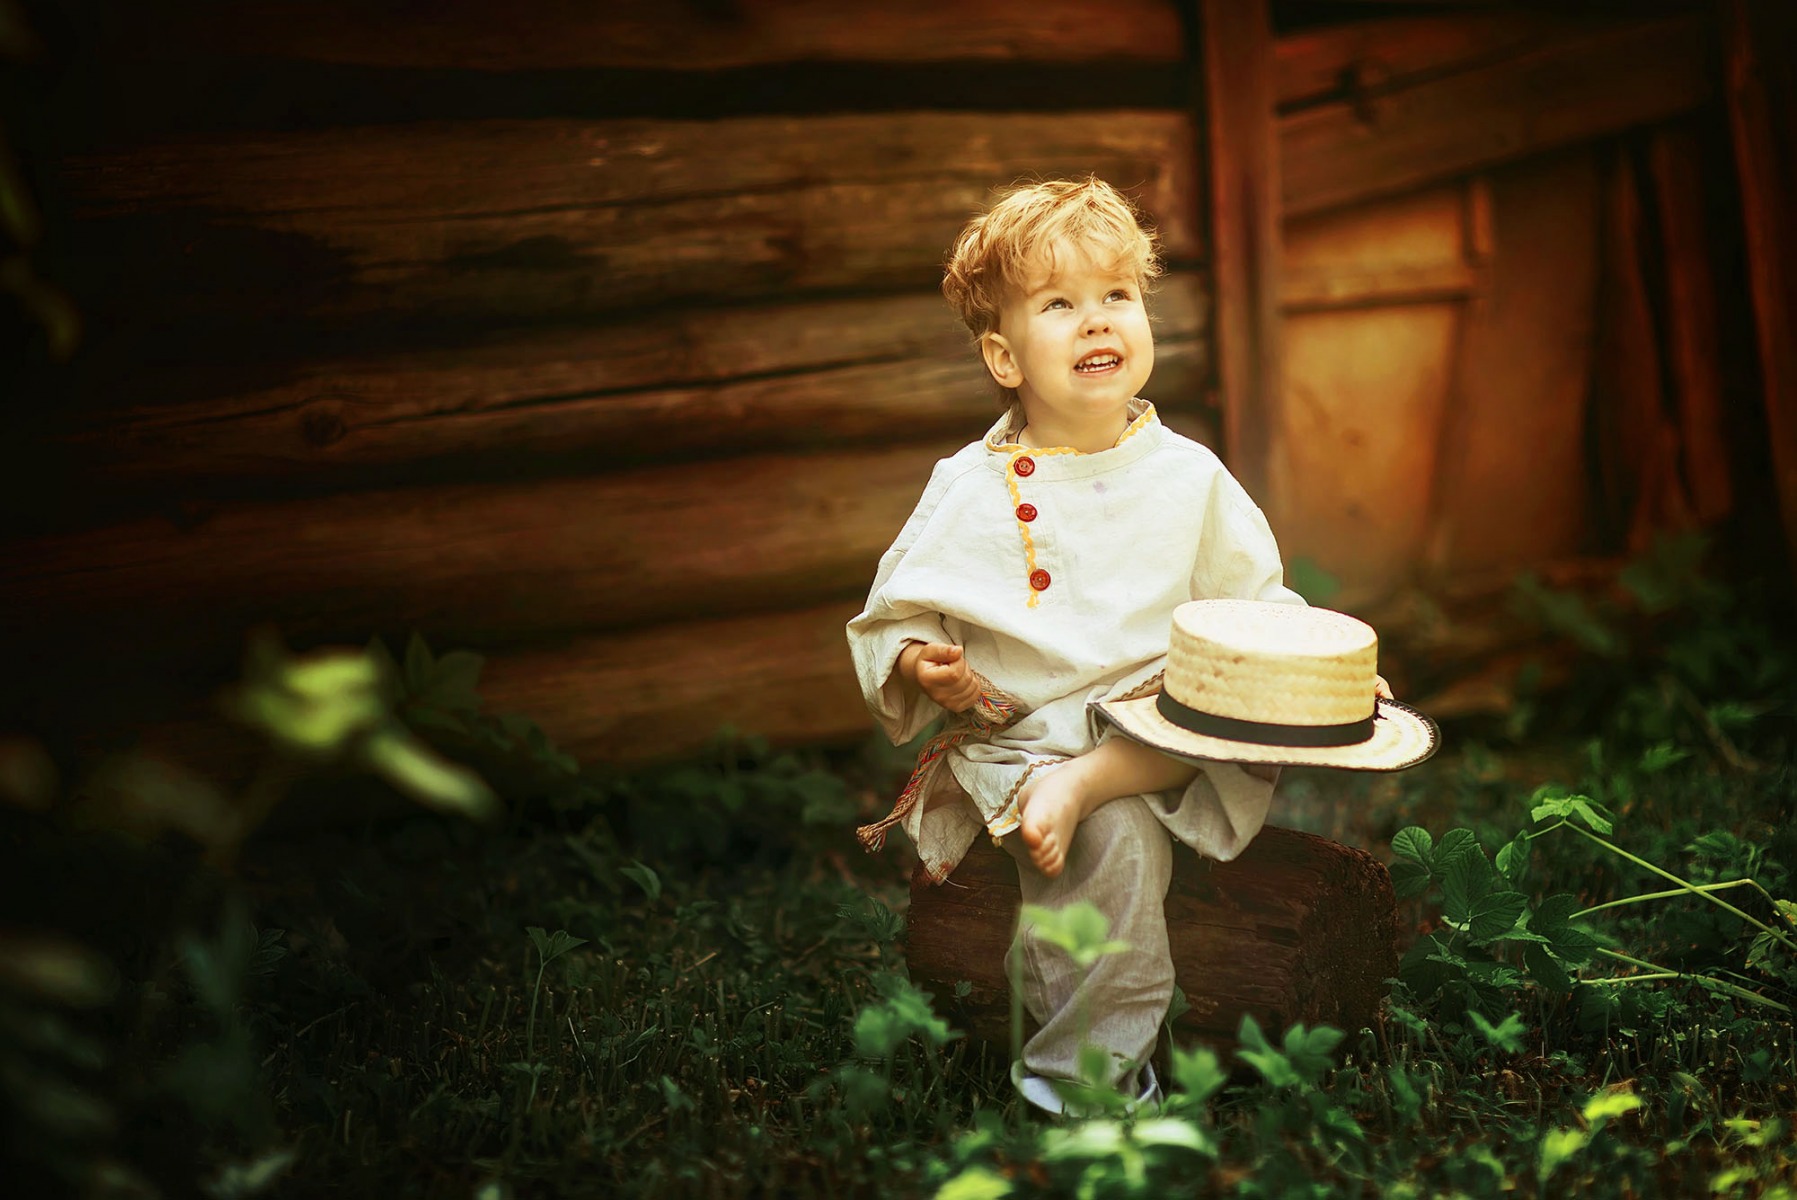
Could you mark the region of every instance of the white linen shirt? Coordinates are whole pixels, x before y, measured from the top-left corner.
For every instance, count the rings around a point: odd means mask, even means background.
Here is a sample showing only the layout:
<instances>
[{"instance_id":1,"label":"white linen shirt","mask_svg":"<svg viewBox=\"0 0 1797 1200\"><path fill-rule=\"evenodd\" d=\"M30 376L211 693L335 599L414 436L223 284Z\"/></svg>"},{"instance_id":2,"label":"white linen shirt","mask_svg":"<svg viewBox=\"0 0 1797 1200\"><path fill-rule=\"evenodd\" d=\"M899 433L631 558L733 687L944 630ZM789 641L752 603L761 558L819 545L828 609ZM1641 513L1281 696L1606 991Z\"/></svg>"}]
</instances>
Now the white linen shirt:
<instances>
[{"instance_id":1,"label":"white linen shirt","mask_svg":"<svg viewBox=\"0 0 1797 1200\"><path fill-rule=\"evenodd\" d=\"M1262 513L1211 450L1164 427L1148 402L1132 401L1129 426L1113 448L1096 453L1019 446L1008 432L1022 423L1015 408L976 443L937 463L922 498L881 561L864 611L846 627L854 663L869 709L895 746L913 738L944 710L917 690L906 690L894 666L907 641L959 643L971 668L1020 701L1021 717L983 741L966 741L949 752L948 765L904 823L931 878L945 879L980 831L1000 836L1018 827L1015 794L1029 768L1086 753L1111 733L1089 711L1091 705L1141 687L1164 668L1174 608L1194 598L1250 598L1303 604L1285 585L1277 545ZM1184 794L1149 799L1175 836L1221 862L1237 856L1263 825L1273 785L1229 763L1206 763Z\"/></svg>"}]
</instances>

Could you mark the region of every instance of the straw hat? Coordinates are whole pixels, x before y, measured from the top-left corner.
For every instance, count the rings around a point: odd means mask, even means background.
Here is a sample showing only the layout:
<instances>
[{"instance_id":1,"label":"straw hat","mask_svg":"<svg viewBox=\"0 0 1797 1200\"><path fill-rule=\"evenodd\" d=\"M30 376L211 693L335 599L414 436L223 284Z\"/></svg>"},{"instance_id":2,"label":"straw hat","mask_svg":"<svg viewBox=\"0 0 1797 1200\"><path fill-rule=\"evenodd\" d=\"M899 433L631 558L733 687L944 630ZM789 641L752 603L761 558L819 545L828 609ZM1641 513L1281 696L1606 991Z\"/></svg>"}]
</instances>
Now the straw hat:
<instances>
[{"instance_id":1,"label":"straw hat","mask_svg":"<svg viewBox=\"0 0 1797 1200\"><path fill-rule=\"evenodd\" d=\"M1439 734L1432 720L1403 704L1376 698L1377 634L1364 621L1330 610L1261 601L1200 599L1175 609L1162 693L1099 704L1100 712L1122 733L1157 750L1182 758L1388 771L1418 764L1435 752Z\"/></svg>"}]
</instances>

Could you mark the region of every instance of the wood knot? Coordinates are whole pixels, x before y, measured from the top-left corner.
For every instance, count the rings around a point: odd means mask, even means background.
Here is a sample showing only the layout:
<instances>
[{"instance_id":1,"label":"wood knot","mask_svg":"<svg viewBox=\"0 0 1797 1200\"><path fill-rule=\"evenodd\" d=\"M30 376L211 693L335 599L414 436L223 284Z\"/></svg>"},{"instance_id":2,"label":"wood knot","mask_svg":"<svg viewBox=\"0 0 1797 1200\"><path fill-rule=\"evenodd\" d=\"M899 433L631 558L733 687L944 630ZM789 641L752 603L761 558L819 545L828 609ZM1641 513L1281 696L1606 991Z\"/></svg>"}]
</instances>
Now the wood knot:
<instances>
[{"instance_id":1,"label":"wood knot","mask_svg":"<svg viewBox=\"0 0 1797 1200\"><path fill-rule=\"evenodd\" d=\"M314 447L323 448L339 442L349 434L349 428L343 416L340 405L335 398L315 398L307 401L303 407L300 417L301 432L306 443Z\"/></svg>"}]
</instances>

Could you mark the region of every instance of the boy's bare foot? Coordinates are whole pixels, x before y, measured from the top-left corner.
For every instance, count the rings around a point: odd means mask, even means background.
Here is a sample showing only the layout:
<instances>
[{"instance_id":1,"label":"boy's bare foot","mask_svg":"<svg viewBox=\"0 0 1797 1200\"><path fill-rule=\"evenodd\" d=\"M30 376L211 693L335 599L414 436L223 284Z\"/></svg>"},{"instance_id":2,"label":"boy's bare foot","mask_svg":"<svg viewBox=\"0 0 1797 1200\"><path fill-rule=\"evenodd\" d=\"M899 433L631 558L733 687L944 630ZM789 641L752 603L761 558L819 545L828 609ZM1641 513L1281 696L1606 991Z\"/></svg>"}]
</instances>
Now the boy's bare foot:
<instances>
[{"instance_id":1,"label":"boy's bare foot","mask_svg":"<svg viewBox=\"0 0 1797 1200\"><path fill-rule=\"evenodd\" d=\"M1080 784L1081 773L1073 762L1042 773L1029 781L1020 795L1021 835L1036 868L1045 876L1052 878L1061 874L1077 826L1093 808Z\"/></svg>"}]
</instances>

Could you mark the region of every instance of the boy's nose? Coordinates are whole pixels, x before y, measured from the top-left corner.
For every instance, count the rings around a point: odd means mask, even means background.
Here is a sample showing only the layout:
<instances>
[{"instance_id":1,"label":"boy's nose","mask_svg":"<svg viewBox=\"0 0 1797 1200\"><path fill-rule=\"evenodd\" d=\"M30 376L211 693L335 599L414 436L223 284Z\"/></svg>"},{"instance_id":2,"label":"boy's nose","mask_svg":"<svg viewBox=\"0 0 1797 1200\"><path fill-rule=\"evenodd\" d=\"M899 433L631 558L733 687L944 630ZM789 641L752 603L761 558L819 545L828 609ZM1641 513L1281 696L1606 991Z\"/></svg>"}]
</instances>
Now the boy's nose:
<instances>
[{"instance_id":1,"label":"boy's nose","mask_svg":"<svg viewBox=\"0 0 1797 1200\"><path fill-rule=\"evenodd\" d=\"M1084 326L1087 333L1094 333L1107 332L1110 327L1109 319L1100 308L1089 313L1085 321Z\"/></svg>"}]
</instances>

